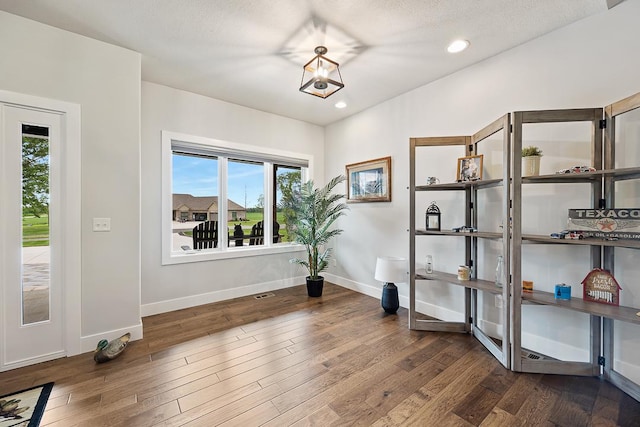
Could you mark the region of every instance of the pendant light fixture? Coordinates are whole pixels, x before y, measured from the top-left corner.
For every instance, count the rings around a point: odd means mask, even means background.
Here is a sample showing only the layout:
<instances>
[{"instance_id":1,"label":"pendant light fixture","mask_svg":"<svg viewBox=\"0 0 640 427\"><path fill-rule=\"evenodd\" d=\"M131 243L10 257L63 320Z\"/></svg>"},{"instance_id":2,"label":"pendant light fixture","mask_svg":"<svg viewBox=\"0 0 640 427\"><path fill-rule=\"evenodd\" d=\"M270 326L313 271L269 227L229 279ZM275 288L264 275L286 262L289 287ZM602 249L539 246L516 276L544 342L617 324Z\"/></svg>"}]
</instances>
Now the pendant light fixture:
<instances>
[{"instance_id":1,"label":"pendant light fixture","mask_svg":"<svg viewBox=\"0 0 640 427\"><path fill-rule=\"evenodd\" d=\"M329 59L325 55L327 52L327 48L323 46L319 46L314 49L316 56L304 66L301 84L300 91L306 93L322 98L326 98L344 87L340 72L338 63Z\"/></svg>"}]
</instances>

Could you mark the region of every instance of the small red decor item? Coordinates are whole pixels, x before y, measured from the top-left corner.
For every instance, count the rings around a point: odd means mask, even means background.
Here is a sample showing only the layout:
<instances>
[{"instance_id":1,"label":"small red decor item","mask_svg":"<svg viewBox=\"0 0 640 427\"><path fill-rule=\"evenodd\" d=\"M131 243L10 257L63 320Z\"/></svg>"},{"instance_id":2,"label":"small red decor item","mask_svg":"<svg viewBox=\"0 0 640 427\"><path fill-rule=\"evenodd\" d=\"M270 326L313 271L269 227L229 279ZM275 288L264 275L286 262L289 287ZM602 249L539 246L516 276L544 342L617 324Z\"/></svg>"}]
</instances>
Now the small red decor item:
<instances>
[{"instance_id":1,"label":"small red decor item","mask_svg":"<svg viewBox=\"0 0 640 427\"><path fill-rule=\"evenodd\" d=\"M619 291L622 289L616 280L610 272L597 268L589 273L582 281L583 287L583 299L586 301L590 301L618 306L619 304Z\"/></svg>"}]
</instances>

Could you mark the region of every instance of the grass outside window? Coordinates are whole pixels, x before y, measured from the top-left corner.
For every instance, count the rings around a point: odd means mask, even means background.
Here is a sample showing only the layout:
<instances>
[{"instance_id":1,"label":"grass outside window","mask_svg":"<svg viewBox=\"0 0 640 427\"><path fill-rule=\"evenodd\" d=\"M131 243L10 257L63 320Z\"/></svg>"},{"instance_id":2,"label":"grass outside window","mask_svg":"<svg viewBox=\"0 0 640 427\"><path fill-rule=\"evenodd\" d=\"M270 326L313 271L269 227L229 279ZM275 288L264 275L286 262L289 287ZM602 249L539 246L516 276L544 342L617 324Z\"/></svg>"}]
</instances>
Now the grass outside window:
<instances>
[{"instance_id":1,"label":"grass outside window","mask_svg":"<svg viewBox=\"0 0 640 427\"><path fill-rule=\"evenodd\" d=\"M30 215L24 215L22 223L23 247L28 247L49 246L49 220L48 216L44 215L37 217Z\"/></svg>"}]
</instances>

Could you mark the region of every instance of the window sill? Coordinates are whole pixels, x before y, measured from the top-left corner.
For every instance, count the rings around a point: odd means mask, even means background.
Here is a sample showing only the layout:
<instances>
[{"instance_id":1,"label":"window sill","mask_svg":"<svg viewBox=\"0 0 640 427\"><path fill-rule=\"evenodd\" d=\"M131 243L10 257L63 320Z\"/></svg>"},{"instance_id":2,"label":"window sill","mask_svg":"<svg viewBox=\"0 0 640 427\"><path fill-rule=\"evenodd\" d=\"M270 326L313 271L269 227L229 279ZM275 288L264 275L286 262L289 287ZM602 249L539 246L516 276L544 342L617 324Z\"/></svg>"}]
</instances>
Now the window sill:
<instances>
[{"instance_id":1,"label":"window sill","mask_svg":"<svg viewBox=\"0 0 640 427\"><path fill-rule=\"evenodd\" d=\"M262 246L260 247L250 246L239 248L227 249L225 252L219 249L203 250L193 250L181 252L172 252L169 254L163 254L163 260L162 265L168 265L220 260L238 258L250 257L288 253L300 252L304 250L304 246L299 244L289 243L284 243L266 247Z\"/></svg>"}]
</instances>

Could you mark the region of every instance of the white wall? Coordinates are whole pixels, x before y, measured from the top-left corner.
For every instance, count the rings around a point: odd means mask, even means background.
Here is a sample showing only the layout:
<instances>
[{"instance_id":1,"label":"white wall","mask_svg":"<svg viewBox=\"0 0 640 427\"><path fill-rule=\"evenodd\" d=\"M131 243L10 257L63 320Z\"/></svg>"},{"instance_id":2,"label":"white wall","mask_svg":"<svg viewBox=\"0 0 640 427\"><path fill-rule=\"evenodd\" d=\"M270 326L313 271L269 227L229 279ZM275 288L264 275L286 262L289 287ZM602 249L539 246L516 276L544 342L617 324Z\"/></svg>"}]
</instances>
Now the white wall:
<instances>
[{"instance_id":1,"label":"white wall","mask_svg":"<svg viewBox=\"0 0 640 427\"><path fill-rule=\"evenodd\" d=\"M326 128L326 177L343 173L345 164L391 155L393 171L393 202L352 205L348 217L342 218L339 225L348 231L336 243L338 268L331 280L379 297L381 285L373 279L376 255L408 256L408 171L409 137L419 136L470 135L507 112L523 110L600 107L640 91L640 54L640 27L636 24L640 11L640 1L627 1L611 10L586 19L537 39L384 103ZM555 348L563 357L583 357L588 336L584 315L573 313L564 316L568 326L549 328L548 310L543 309L533 316L526 338L551 351ZM433 253L436 267L453 272L462 259L458 243L442 244L431 239L420 242L418 262L422 262L424 253ZM432 303L443 305L447 316L461 315L461 291L440 288L431 292L419 291L422 307L430 308ZM630 355L640 351L637 327L624 325L618 358L626 353L626 373L640 382L640 366ZM438 176L445 182L454 178L456 158L463 153L437 152L433 169L421 173ZM640 294L640 289L635 290L639 270L629 262L615 269L627 294ZM443 224L455 224L459 214L449 210ZM400 285L401 301L407 305L408 285ZM569 263L573 255L561 250L560 257ZM553 269L546 265L538 283ZM584 276L571 278L576 286ZM418 210L418 219L426 207L426 202ZM563 262L558 262L555 267L563 270ZM555 342L544 342L548 334ZM537 216L543 216L543 205Z\"/></svg>"},{"instance_id":2,"label":"white wall","mask_svg":"<svg viewBox=\"0 0 640 427\"><path fill-rule=\"evenodd\" d=\"M304 154L313 156L313 179L317 182L323 182L324 158L324 129L321 127L148 82L143 82L142 89L142 291L143 315L161 312L304 283L297 278L305 275L295 266L288 263L291 253L161 266L161 130L169 131Z\"/></svg>"},{"instance_id":3,"label":"white wall","mask_svg":"<svg viewBox=\"0 0 640 427\"><path fill-rule=\"evenodd\" d=\"M0 11L0 89L80 104L82 119L82 195L82 335L85 342L84 351L94 347L99 337L112 336L118 331L127 330L140 334L140 230L140 167L139 137L140 95L140 54L5 13ZM92 217L111 217L111 233L92 233Z\"/></svg>"}]
</instances>

